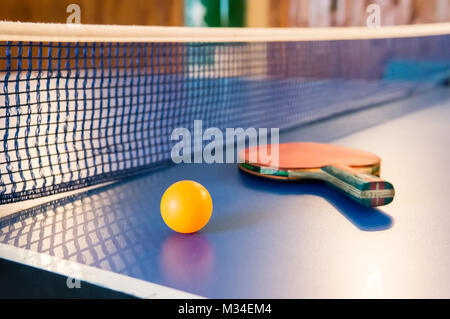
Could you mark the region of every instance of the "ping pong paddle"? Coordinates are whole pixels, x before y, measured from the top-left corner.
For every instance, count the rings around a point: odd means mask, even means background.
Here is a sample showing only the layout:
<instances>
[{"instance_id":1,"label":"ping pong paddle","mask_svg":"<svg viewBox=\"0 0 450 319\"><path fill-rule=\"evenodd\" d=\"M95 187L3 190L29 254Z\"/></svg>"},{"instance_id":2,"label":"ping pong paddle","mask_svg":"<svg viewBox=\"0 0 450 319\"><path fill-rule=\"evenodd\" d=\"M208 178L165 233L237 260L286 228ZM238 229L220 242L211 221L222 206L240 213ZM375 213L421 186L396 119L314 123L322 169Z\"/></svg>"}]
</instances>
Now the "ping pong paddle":
<instances>
[{"instance_id":1,"label":"ping pong paddle","mask_svg":"<svg viewBox=\"0 0 450 319\"><path fill-rule=\"evenodd\" d=\"M273 146L267 145L253 147L242 150L239 154L239 168L247 173L272 179L290 180L316 179L325 181L343 192L358 202L366 206L373 207L389 204L393 199L395 192L393 185L379 177L381 160L377 155L363 151L335 145L307 142L300 142L296 143L277 144L279 154L278 165L272 165L261 160L263 154L271 154Z\"/></svg>"}]
</instances>

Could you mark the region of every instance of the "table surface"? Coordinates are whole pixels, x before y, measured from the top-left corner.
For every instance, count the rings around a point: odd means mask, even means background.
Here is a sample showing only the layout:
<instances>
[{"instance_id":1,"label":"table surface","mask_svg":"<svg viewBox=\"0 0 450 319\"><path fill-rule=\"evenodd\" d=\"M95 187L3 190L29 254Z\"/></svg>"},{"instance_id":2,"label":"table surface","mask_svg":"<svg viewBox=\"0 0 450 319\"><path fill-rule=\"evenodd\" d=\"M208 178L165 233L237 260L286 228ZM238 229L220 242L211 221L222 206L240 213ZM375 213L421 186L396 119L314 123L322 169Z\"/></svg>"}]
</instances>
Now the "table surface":
<instances>
[{"instance_id":1,"label":"table surface","mask_svg":"<svg viewBox=\"0 0 450 319\"><path fill-rule=\"evenodd\" d=\"M378 208L365 208L325 184L317 182L287 183L262 180L240 172L234 164L187 164L174 166L149 174L55 200L0 220L0 257L34 267L71 277L138 297L289 298L390 298L450 297L450 216L447 202L450 186L449 173L443 170L450 161L450 89L437 89L410 98L327 119L285 132L280 137L281 141L311 141L333 143L371 151L382 157L382 176L394 184L397 194L392 204ZM183 235L172 232L161 219L159 209L160 199L165 189L174 182L185 179L196 180L208 189L213 199L214 207L212 218L205 228L197 234Z\"/></svg>"}]
</instances>

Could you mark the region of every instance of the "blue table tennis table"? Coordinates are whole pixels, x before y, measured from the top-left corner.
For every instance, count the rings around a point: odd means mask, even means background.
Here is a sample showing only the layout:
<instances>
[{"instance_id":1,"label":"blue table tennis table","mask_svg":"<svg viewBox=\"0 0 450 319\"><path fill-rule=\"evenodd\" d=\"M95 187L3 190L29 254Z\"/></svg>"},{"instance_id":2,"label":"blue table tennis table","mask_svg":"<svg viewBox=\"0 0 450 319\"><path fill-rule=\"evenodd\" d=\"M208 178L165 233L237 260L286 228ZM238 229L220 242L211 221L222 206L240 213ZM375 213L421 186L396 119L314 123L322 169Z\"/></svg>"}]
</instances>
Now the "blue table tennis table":
<instances>
[{"instance_id":1,"label":"blue table tennis table","mask_svg":"<svg viewBox=\"0 0 450 319\"><path fill-rule=\"evenodd\" d=\"M382 158L382 176L396 185L396 196L392 204L378 208L363 207L327 185L317 182L287 183L258 179L239 171L236 164L191 164L175 165L144 175L60 197L49 202L29 205L13 218L0 218L0 257L37 272L36 276L56 273L75 285L81 279L81 290L88 284L132 297L153 298L450 298L450 218L448 200L450 181L446 170L450 159L450 90L446 87L420 93L409 98L335 116L285 131L280 137L281 142L296 141L312 141L338 144L374 152ZM159 205L164 190L174 182L185 179L198 181L208 189L213 199L214 208L211 220L201 232L190 235L176 234L166 226L160 216Z\"/></svg>"}]
</instances>

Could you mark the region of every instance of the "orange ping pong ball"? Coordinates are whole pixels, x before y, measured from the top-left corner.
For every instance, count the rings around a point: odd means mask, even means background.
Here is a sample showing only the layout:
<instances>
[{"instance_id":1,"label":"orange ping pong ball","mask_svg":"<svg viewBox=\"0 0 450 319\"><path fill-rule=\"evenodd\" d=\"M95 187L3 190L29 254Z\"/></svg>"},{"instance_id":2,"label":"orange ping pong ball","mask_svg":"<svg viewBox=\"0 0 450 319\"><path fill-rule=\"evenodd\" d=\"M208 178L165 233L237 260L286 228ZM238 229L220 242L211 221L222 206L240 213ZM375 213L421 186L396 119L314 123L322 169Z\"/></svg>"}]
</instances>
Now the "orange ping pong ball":
<instances>
[{"instance_id":1,"label":"orange ping pong ball","mask_svg":"<svg viewBox=\"0 0 450 319\"><path fill-rule=\"evenodd\" d=\"M167 226L173 230L180 233L193 233L198 231L204 227L208 222L211 216L213 207L212 199L207 189L197 182L188 180L184 180L172 184L165 192L162 197L160 208L162 217Z\"/></svg>"}]
</instances>

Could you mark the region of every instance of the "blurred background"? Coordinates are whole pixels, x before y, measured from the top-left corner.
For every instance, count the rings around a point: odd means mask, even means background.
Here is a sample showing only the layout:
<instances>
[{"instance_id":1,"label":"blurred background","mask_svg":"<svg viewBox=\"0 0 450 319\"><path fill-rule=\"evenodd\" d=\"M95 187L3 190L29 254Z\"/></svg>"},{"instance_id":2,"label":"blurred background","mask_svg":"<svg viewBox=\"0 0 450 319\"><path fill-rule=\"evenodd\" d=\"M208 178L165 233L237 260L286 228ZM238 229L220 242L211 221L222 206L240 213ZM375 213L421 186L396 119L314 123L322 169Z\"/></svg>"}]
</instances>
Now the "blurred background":
<instances>
[{"instance_id":1,"label":"blurred background","mask_svg":"<svg viewBox=\"0 0 450 319\"><path fill-rule=\"evenodd\" d=\"M11 21L59 23L65 23L68 15L66 9L69 4L78 4L81 9L81 23L86 24L152 25L163 26L199 26L222 27L317 27L340 26L365 26L368 14L365 9L371 4L379 5L381 16L381 25L399 25L425 23L450 22L450 0L0 0L0 19Z\"/></svg>"}]
</instances>

